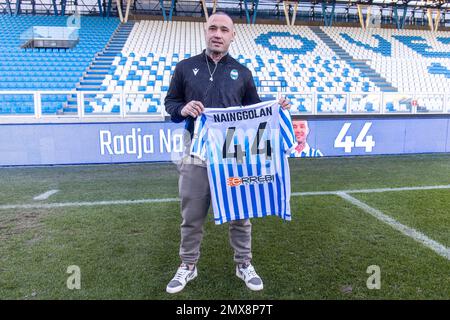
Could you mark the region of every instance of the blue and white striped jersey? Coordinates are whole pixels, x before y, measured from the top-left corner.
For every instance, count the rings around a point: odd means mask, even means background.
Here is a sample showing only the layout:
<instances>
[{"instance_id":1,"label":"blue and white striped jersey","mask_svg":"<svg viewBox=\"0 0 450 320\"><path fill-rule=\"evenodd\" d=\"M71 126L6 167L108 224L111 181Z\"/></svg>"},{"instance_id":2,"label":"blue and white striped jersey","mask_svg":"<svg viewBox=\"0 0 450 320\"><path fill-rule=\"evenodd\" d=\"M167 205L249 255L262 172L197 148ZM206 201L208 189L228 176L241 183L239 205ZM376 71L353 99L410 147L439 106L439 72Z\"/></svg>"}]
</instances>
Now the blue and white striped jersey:
<instances>
[{"instance_id":1,"label":"blue and white striped jersey","mask_svg":"<svg viewBox=\"0 0 450 320\"><path fill-rule=\"evenodd\" d=\"M287 158L297 145L289 112L281 109L277 101L268 101L245 107L217 108L206 108L203 114L196 120L194 134L190 151L192 155L206 161L214 213L215 223L220 224L233 220L261 217L275 215L287 220L291 220L290 201L290 174Z\"/></svg>"},{"instance_id":2,"label":"blue and white striped jersey","mask_svg":"<svg viewBox=\"0 0 450 320\"><path fill-rule=\"evenodd\" d=\"M302 151L300 152L295 149L293 151L291 154L291 157L322 157L323 155L321 151L317 149L313 148L311 148L307 143L306 145Z\"/></svg>"}]
</instances>

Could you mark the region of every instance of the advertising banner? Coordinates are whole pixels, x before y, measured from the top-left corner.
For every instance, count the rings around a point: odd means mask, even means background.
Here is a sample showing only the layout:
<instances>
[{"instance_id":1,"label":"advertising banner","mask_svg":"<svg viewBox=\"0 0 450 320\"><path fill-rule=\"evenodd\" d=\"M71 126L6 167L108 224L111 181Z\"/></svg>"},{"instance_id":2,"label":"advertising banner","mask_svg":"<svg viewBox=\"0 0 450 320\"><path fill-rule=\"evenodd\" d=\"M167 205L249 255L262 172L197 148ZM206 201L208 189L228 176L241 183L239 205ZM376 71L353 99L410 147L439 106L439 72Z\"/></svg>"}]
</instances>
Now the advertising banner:
<instances>
[{"instance_id":1,"label":"advertising banner","mask_svg":"<svg viewBox=\"0 0 450 320\"><path fill-rule=\"evenodd\" d=\"M132 123L89 123L67 124L16 124L0 125L0 165L6 166L21 165L88 164L105 163L157 162L172 160L183 151L183 142L184 125L168 122L136 122ZM313 119L293 119L294 131L299 145L290 156L295 157L345 156L420 153L450 152L450 131L449 118L410 118L374 118L356 118Z\"/></svg>"}]
</instances>

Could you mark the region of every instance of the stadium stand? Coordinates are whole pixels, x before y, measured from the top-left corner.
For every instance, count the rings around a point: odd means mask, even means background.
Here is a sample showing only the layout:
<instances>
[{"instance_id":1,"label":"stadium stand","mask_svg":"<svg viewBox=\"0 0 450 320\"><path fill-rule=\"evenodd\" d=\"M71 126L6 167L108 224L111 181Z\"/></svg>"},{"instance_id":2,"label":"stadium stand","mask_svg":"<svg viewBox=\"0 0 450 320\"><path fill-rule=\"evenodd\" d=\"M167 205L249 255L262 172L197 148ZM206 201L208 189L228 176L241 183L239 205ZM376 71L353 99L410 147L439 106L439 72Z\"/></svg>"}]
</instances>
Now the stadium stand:
<instances>
[{"instance_id":1,"label":"stadium stand","mask_svg":"<svg viewBox=\"0 0 450 320\"><path fill-rule=\"evenodd\" d=\"M345 28L336 27L332 28L323 28L330 38L340 43L343 48L353 59L365 61L373 70L382 75L400 92L443 92L449 88L450 59L450 45L448 32L436 32L417 30L396 30L390 29L364 30L356 28Z\"/></svg>"},{"instance_id":2,"label":"stadium stand","mask_svg":"<svg viewBox=\"0 0 450 320\"><path fill-rule=\"evenodd\" d=\"M95 55L103 49L119 25L119 20L115 18L83 17L79 34L80 41L76 47L70 50L62 49L21 49L21 34L33 26L66 26L68 17L56 16L20 16L0 15L0 38L2 45L0 49L0 54L2 58L0 62L0 90L72 90L76 87ZM33 94L24 95L0 95L0 114L29 114L34 113ZM42 113L54 113L62 109L67 100L67 95L60 94L43 95L42 104Z\"/></svg>"},{"instance_id":3,"label":"stadium stand","mask_svg":"<svg viewBox=\"0 0 450 320\"><path fill-rule=\"evenodd\" d=\"M273 25L249 25L237 24L236 29L239 38L230 53L241 63L245 65L254 73L256 84L262 94L268 98L277 92L284 91L293 93L288 95L298 107L299 111L311 112L312 108L312 100L294 93L367 91L371 92L380 92L379 88L359 71L337 56L310 28L302 26L297 27L293 30L285 26ZM168 88L171 76L178 61L199 53L204 45L203 24L196 22L181 22L139 21L135 26L123 50L122 55L115 58L109 74L101 84L108 91L147 91L164 94ZM143 94L137 99L138 103L131 106L135 110L142 110L142 105L147 105L148 112L159 112L159 97L155 99L153 94ZM338 97L333 99L339 101L343 97Z\"/></svg>"},{"instance_id":4,"label":"stadium stand","mask_svg":"<svg viewBox=\"0 0 450 320\"><path fill-rule=\"evenodd\" d=\"M435 32L419 30L370 29L346 27L332 27L236 24L237 40L231 48L231 55L253 72L256 86L264 99L269 99L282 92L293 101L294 112L312 113L316 104L318 113L347 113L350 107L352 113L379 113L382 107L386 113L409 112L414 108L424 112L444 112L444 94L450 86L450 39L447 32ZM18 39L21 32L33 25L65 25L64 17L34 16L17 17L2 15L0 19L1 36L5 46L1 48L4 57L0 64L1 79L0 90L72 90L85 91L84 112L91 115L118 114L122 98L128 114L159 114L163 112L161 103L168 89L171 77L178 61L200 53L204 46L203 22L174 21L170 22L146 20L119 24L116 18L83 17L79 43L73 50L49 49L44 50L20 49ZM77 95L43 95L43 113L77 113ZM0 114L33 113L33 95L0 95ZM416 99L407 93L424 94ZM100 95L89 91L106 91ZM96 33L88 32L95 25ZM383 108L380 93L384 93ZM356 93L349 98L346 93Z\"/></svg>"},{"instance_id":5,"label":"stadium stand","mask_svg":"<svg viewBox=\"0 0 450 320\"><path fill-rule=\"evenodd\" d=\"M253 25L237 24L236 29L238 38L230 53L254 73L256 84L263 96L272 97L274 92L285 91L299 112L312 112L313 100L307 93L384 92L445 92L450 84L448 80L449 71L447 67L450 50L445 31L436 38L433 32L422 31L378 29L374 31L349 28L266 25ZM101 85L109 91L150 91L155 93L142 95L133 107L132 96L127 102L135 111L160 112L159 96L155 99L154 94L166 92L175 66L178 61L200 52L204 43L202 23L185 22L139 21L136 25L120 57L116 57L108 75ZM318 112L345 113L347 109L346 97L340 94L330 95L318 94L317 99ZM412 99L402 100L395 99L387 102L385 107L388 112L408 112L413 104ZM364 93L354 106L352 111L369 112L379 112L380 102L376 108ZM427 106L428 111L442 111L442 100L425 97L415 102ZM409 38L421 34L422 42L431 44L432 52L422 45L416 46L414 41L408 48ZM436 58L439 62L430 62Z\"/></svg>"}]
</instances>

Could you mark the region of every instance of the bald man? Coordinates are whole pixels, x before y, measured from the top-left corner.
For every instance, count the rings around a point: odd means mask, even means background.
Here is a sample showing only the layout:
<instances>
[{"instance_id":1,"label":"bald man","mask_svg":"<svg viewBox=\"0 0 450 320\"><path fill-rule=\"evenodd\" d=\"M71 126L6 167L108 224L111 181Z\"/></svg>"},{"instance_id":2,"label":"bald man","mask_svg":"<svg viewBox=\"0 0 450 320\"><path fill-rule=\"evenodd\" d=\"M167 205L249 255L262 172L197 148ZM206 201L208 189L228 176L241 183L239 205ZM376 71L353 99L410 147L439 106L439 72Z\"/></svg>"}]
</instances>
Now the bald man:
<instances>
[{"instance_id":1,"label":"bald man","mask_svg":"<svg viewBox=\"0 0 450 320\"><path fill-rule=\"evenodd\" d=\"M293 120L293 127L297 142L297 147L292 151L291 157L322 157L323 155L320 150L315 149L310 147L307 141L307 138L310 132L307 120Z\"/></svg>"},{"instance_id":2,"label":"bald man","mask_svg":"<svg viewBox=\"0 0 450 320\"><path fill-rule=\"evenodd\" d=\"M226 13L218 12L210 16L205 26L206 49L200 54L178 63L171 81L165 101L165 107L173 122L180 122L185 121L185 126L192 139L195 119L207 108L223 108L244 105L249 105L261 102L256 89L251 71L229 55L228 50L236 35L232 19ZM206 165L187 155L178 167L180 173L179 182L179 192L181 200L181 213L182 219L180 248L179 252L181 263L175 275L166 288L167 293L175 293L183 290L186 284L197 276L197 264L200 254L200 247L203 235L203 227L211 201L211 197ZM251 245L251 224L249 219L229 221L229 233L230 243L234 251L234 260L236 264L236 275L243 280L250 290L263 290L263 283L251 263L252 256ZM289 108L290 104L287 99L281 98L279 102L282 108ZM190 149L188 144L186 150Z\"/></svg>"}]
</instances>

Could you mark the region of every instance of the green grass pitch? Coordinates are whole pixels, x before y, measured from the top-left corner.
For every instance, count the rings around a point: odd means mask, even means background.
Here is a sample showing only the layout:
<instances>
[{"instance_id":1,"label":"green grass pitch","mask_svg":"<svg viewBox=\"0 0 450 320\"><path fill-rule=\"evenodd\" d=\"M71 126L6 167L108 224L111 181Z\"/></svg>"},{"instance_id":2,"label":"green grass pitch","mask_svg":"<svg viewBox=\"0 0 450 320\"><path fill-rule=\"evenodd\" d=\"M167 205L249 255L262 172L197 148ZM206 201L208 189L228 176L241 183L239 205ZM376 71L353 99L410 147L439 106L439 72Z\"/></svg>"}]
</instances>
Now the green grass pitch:
<instances>
[{"instance_id":1,"label":"green grass pitch","mask_svg":"<svg viewBox=\"0 0 450 320\"><path fill-rule=\"evenodd\" d=\"M253 263L265 283L263 292L250 292L234 274L233 254L229 245L227 225L214 226L211 213L206 224L198 270L200 275L179 294L170 295L165 292L165 286L172 277L179 263L178 251L180 215L178 201L132 204L119 204L112 202L91 206L76 206L78 202L176 198L178 174L173 164L134 164L124 165L69 166L26 168L0 168L0 299L450 299L450 260L375 218L360 208L336 195L293 196L291 200L293 222L284 222L278 218L253 219ZM311 159L290 159L292 192L306 192L450 185L450 154ZM351 194L357 199L449 248L450 244L450 189L434 189ZM66 284L68 278L67 267L77 265L81 272L81 289L69 290ZM366 269L373 264L380 267L381 289L369 289L366 284L370 274ZM36 201L32 198L54 188L60 191L44 201ZM45 208L43 204L73 202L71 206ZM28 207L6 207L6 205L33 204Z\"/></svg>"}]
</instances>

